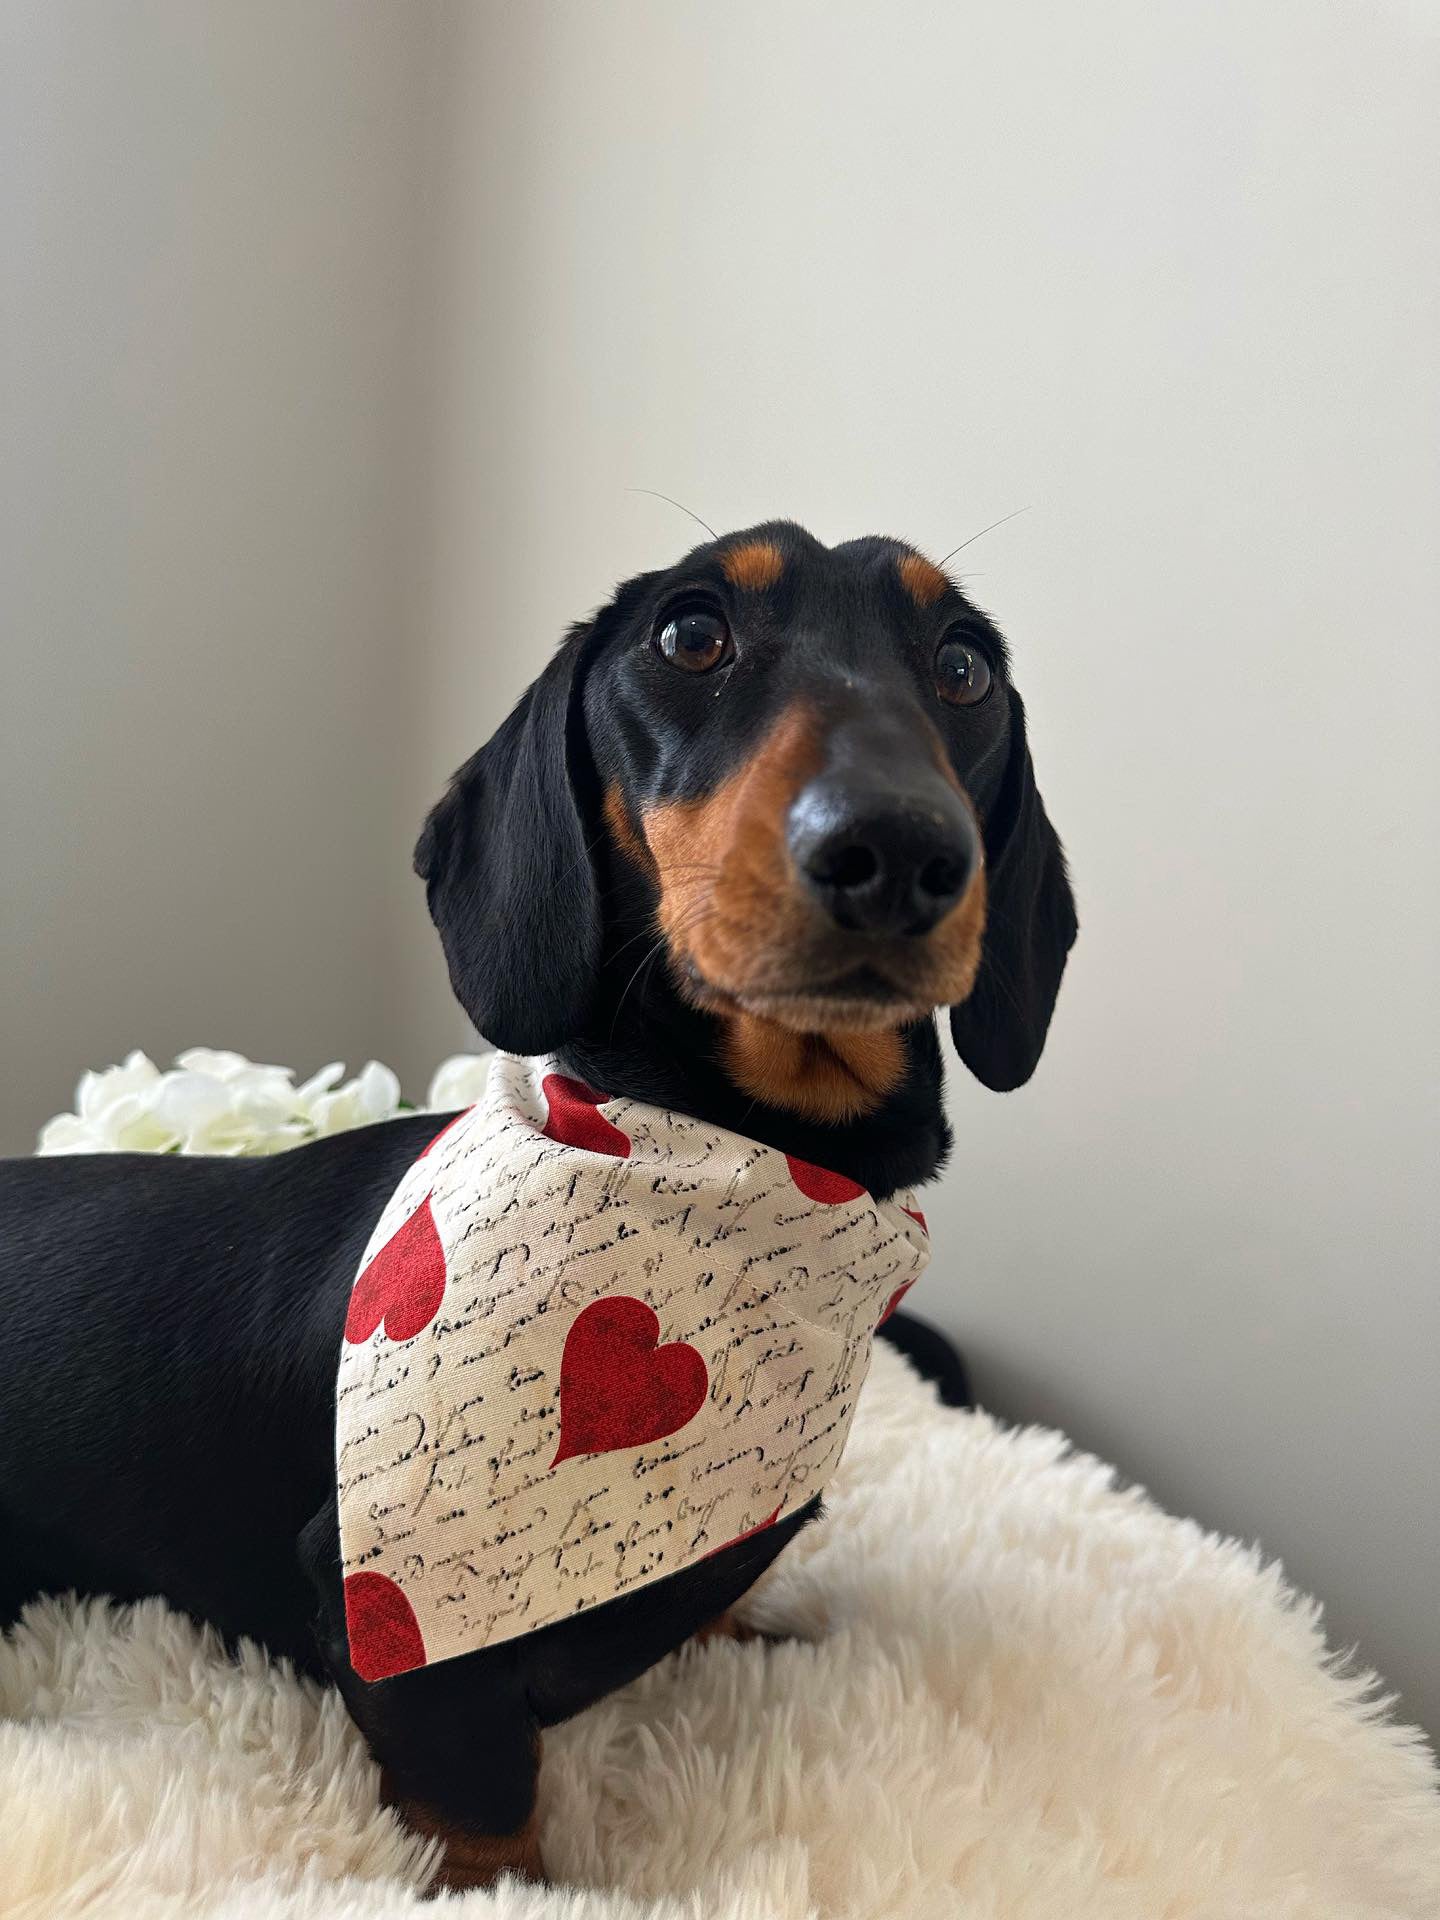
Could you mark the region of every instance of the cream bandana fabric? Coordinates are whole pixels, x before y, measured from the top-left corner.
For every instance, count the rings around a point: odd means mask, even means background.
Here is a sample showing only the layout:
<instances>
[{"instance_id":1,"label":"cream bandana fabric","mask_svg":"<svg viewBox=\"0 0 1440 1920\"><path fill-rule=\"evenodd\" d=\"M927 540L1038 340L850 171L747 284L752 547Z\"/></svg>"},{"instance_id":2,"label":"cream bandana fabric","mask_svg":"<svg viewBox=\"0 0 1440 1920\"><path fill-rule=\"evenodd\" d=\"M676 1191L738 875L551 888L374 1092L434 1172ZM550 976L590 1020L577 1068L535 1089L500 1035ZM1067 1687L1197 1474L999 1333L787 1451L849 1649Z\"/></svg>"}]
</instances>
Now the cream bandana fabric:
<instances>
[{"instance_id":1,"label":"cream bandana fabric","mask_svg":"<svg viewBox=\"0 0 1440 1920\"><path fill-rule=\"evenodd\" d=\"M355 1671L369 1681L507 1640L671 1574L800 1508L824 1488L839 1459L869 1362L872 1333L929 1259L924 1219L909 1203L878 1202L854 1182L689 1116L597 1093L543 1060L495 1055L483 1098L439 1135L403 1177L370 1237L348 1308L337 1387L337 1476L349 1646Z\"/></svg>"}]
</instances>

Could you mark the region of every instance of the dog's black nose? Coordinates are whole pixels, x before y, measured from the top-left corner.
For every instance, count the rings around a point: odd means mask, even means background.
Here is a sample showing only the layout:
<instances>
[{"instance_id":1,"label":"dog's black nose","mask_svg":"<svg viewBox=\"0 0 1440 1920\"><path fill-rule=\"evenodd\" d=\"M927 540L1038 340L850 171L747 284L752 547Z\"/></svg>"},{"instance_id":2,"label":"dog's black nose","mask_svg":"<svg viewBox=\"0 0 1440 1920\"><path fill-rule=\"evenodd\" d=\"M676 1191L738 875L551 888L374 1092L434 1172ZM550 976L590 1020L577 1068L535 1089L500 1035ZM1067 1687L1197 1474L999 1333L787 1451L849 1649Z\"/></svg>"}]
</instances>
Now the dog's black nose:
<instances>
[{"instance_id":1,"label":"dog's black nose","mask_svg":"<svg viewBox=\"0 0 1440 1920\"><path fill-rule=\"evenodd\" d=\"M840 927L848 931L916 936L928 933L963 896L981 856L974 819L957 792L937 776L917 784L857 785L853 776L821 776L810 782L794 800L787 822L788 848L804 884Z\"/></svg>"}]
</instances>

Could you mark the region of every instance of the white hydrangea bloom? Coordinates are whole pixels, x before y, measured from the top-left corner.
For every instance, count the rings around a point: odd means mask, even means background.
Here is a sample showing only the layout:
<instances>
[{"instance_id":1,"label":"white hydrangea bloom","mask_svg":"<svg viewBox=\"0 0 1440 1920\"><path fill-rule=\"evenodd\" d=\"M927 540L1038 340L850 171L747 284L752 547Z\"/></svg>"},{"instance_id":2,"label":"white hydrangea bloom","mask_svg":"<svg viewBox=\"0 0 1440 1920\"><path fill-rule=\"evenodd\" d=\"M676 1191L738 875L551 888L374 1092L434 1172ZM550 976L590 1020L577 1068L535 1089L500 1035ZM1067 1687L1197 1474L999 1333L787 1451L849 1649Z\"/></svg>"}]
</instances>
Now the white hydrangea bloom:
<instances>
[{"instance_id":1,"label":"white hydrangea bloom","mask_svg":"<svg viewBox=\"0 0 1440 1920\"><path fill-rule=\"evenodd\" d=\"M42 1131L39 1147L40 1153L130 1151L166 1152L178 1143L170 1124L156 1112L163 1076L144 1052L132 1051L121 1064L96 1072L83 1073L77 1087L75 1113L59 1116Z\"/></svg>"},{"instance_id":2,"label":"white hydrangea bloom","mask_svg":"<svg viewBox=\"0 0 1440 1920\"><path fill-rule=\"evenodd\" d=\"M319 1138L395 1116L400 1107L400 1084L393 1070L372 1059L355 1079L335 1087L334 1080L344 1073L343 1064L332 1063L299 1091L314 1134Z\"/></svg>"},{"instance_id":3,"label":"white hydrangea bloom","mask_svg":"<svg viewBox=\"0 0 1440 1920\"><path fill-rule=\"evenodd\" d=\"M277 1074L288 1080L291 1078L290 1070L277 1067L262 1067L249 1061L244 1055L231 1051L196 1047L185 1051L177 1056L177 1067L224 1082L236 1081L246 1076L258 1074Z\"/></svg>"},{"instance_id":4,"label":"white hydrangea bloom","mask_svg":"<svg viewBox=\"0 0 1440 1920\"><path fill-rule=\"evenodd\" d=\"M159 1110L172 1121L179 1136L179 1151L190 1154L267 1154L298 1143L309 1137L311 1129L288 1070L245 1063L224 1078L184 1065L195 1056L182 1056L182 1069L167 1074Z\"/></svg>"},{"instance_id":5,"label":"white hydrangea bloom","mask_svg":"<svg viewBox=\"0 0 1440 1920\"><path fill-rule=\"evenodd\" d=\"M399 1081L390 1068L371 1060L354 1080L344 1081L344 1063L331 1063L297 1088L291 1069L252 1062L236 1052L194 1047L181 1054L174 1068L162 1073L144 1053L132 1052L121 1065L81 1076L74 1111L54 1117L42 1130L37 1150L41 1155L128 1151L264 1156L313 1139L395 1116L401 1105Z\"/></svg>"},{"instance_id":6,"label":"white hydrangea bloom","mask_svg":"<svg viewBox=\"0 0 1440 1920\"><path fill-rule=\"evenodd\" d=\"M456 1054L440 1064L431 1080L425 1104L428 1111L447 1111L468 1107L476 1103L483 1093L491 1056L487 1054Z\"/></svg>"}]
</instances>

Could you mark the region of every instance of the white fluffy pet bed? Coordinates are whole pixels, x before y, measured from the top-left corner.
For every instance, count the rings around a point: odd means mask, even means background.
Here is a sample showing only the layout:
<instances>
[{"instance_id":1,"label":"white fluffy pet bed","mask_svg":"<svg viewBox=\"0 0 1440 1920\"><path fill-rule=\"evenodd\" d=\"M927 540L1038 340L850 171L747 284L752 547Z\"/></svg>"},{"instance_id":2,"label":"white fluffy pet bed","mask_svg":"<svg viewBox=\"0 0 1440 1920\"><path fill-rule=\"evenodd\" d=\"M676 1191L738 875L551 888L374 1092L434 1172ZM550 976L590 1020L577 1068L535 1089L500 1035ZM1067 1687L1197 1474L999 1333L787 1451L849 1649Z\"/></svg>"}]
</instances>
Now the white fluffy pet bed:
<instances>
[{"instance_id":1,"label":"white fluffy pet bed","mask_svg":"<svg viewBox=\"0 0 1440 1920\"><path fill-rule=\"evenodd\" d=\"M378 1806L376 1773L337 1701L251 1651L232 1665L207 1636L152 1601L132 1610L58 1600L36 1604L0 1646L0 1914L7 1920L122 1915L141 1920L342 1920L454 1910L506 1920L1228 1920L1435 1920L1440 1913L1440 1800L1421 1736L1389 1722L1366 1675L1341 1673L1326 1653L1315 1609L1252 1553L1164 1514L1056 1436L943 1409L893 1352L881 1346L825 1520L805 1532L748 1602L750 1617L793 1641L692 1647L547 1738L541 1784L544 1852L556 1888L506 1884L443 1907L421 1907L429 1859ZM92 1148L115 1144L115 1126L80 1114ZM155 1135L163 1089L142 1117ZM293 1118L294 1138L325 1124Z\"/></svg>"}]
</instances>

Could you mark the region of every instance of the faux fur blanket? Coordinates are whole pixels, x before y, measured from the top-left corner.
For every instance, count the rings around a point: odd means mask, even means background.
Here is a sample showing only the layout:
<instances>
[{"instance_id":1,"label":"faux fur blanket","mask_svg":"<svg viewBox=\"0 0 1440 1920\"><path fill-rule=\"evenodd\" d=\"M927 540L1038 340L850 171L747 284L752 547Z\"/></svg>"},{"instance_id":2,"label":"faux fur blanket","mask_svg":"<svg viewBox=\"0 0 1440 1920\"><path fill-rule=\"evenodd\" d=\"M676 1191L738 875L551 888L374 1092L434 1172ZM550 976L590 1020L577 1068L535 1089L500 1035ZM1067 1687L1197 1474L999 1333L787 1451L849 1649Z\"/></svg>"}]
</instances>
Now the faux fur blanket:
<instances>
[{"instance_id":1,"label":"faux fur blanket","mask_svg":"<svg viewBox=\"0 0 1440 1920\"><path fill-rule=\"evenodd\" d=\"M749 1601L750 1617L788 1640L692 1647L547 1738L540 1794L550 1889L507 1883L457 1904L491 1920L1265 1920L1434 1920L1440 1913L1440 1807L1433 1764L1418 1733L1392 1725L1365 1674L1341 1672L1326 1653L1316 1610L1253 1553L1164 1514L1056 1436L942 1408L893 1352L879 1349L824 1521L806 1531ZM376 1773L337 1701L251 1650L237 1663L157 1602L130 1609L58 1600L37 1604L0 1645L0 1915L6 1919L365 1920L420 1913L429 1860L378 1805Z\"/></svg>"}]
</instances>

